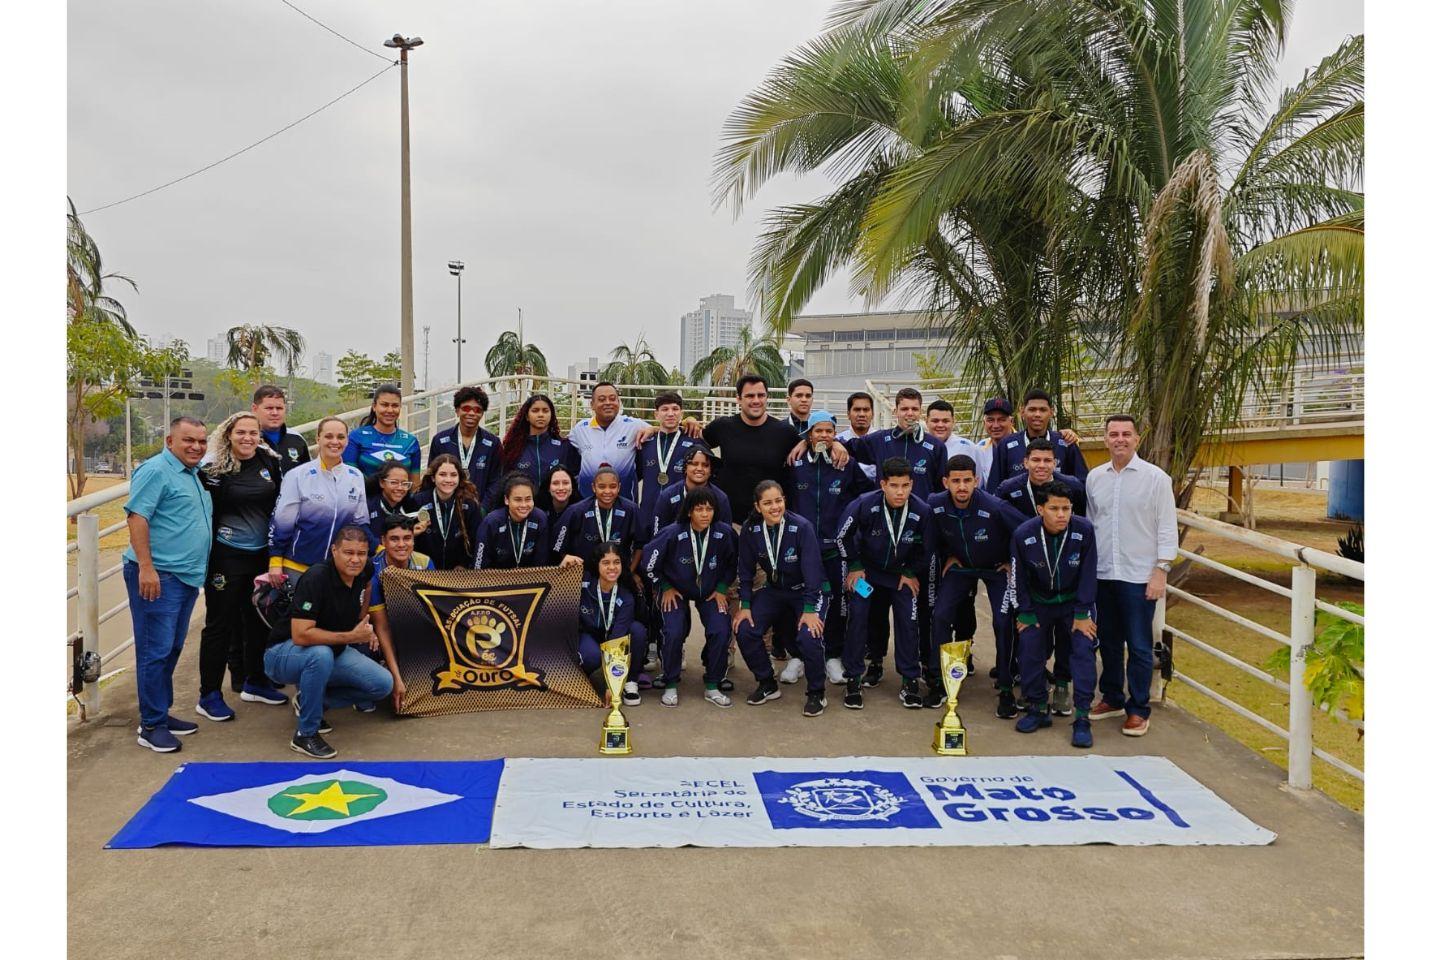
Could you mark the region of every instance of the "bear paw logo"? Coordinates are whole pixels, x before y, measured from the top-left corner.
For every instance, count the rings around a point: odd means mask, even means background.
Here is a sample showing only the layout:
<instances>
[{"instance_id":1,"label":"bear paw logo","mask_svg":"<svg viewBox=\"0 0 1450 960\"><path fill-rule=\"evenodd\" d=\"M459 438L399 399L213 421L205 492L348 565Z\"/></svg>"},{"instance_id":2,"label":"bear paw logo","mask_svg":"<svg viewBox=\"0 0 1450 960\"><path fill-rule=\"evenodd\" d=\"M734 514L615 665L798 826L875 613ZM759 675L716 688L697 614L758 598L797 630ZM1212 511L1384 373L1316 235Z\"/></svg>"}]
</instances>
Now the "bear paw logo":
<instances>
[{"instance_id":1,"label":"bear paw logo","mask_svg":"<svg viewBox=\"0 0 1450 960\"><path fill-rule=\"evenodd\" d=\"M504 633L508 629L505 623L487 614L470 618L463 642L467 653L478 661L487 664L494 664L497 659L496 649L504 642Z\"/></svg>"}]
</instances>

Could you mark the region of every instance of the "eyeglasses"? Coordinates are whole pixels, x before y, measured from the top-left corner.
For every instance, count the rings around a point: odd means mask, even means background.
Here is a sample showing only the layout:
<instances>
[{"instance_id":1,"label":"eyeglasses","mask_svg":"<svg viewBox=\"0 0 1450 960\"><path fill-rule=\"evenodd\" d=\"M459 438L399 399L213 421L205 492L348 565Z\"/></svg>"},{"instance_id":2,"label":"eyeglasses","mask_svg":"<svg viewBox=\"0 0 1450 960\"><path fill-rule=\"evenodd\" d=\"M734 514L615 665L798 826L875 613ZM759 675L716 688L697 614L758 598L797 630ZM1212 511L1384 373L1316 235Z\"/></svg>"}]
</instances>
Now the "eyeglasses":
<instances>
[{"instance_id":1,"label":"eyeglasses","mask_svg":"<svg viewBox=\"0 0 1450 960\"><path fill-rule=\"evenodd\" d=\"M405 478L389 478L381 481L382 484L390 486L408 486L411 482Z\"/></svg>"}]
</instances>

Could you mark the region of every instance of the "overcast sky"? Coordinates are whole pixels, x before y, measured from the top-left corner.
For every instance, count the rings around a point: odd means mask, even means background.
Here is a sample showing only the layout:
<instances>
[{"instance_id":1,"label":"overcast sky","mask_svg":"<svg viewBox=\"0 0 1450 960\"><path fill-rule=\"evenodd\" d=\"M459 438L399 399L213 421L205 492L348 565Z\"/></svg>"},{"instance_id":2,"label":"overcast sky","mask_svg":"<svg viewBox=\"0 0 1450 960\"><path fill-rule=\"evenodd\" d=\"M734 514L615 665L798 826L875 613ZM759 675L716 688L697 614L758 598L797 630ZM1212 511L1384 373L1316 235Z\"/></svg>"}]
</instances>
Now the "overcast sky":
<instances>
[{"instance_id":1,"label":"overcast sky","mask_svg":"<svg viewBox=\"0 0 1450 960\"><path fill-rule=\"evenodd\" d=\"M374 51L395 31L425 38L411 60L414 277L419 377L423 369L423 325L432 326L431 383L452 382L456 289L445 262L463 259L464 376L480 375L483 352L523 307L526 338L541 345L557 373L643 331L668 367L678 363L678 317L711 292L746 298L747 261L763 210L825 192L826 179L777 180L738 218L710 207L709 178L724 118L780 57L815 34L835 0L538 0L484 4L459 0L295 0L297 6ZM399 306L398 71L394 69L332 108L236 159L162 192L83 218L101 245L107 268L134 277L141 292L122 291L133 321L145 334L182 336L203 356L207 339L238 323L273 323L298 328L308 340L307 357L357 348L378 356L397 345ZM387 65L308 22L278 0L72 0L69 5L68 192L83 211L157 185L226 155L309 112ZM1354 0L1300 0L1280 76L1290 81L1363 26L1363 4ZM810 312L859 309L840 277L811 301Z\"/></svg>"}]
</instances>

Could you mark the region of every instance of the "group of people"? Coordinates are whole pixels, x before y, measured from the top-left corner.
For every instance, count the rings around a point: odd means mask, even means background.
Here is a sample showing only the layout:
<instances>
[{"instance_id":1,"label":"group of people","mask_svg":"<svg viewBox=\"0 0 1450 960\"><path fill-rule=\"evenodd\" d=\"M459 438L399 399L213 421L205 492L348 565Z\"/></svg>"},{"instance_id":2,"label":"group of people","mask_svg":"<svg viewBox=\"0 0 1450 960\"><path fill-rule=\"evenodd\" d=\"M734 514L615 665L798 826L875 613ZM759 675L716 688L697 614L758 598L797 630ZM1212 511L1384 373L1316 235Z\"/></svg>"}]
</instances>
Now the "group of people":
<instances>
[{"instance_id":1,"label":"group of people","mask_svg":"<svg viewBox=\"0 0 1450 960\"><path fill-rule=\"evenodd\" d=\"M258 388L250 410L231 415L211 431L191 416L173 420L164 450L136 469L125 507L131 542L122 562L136 637L140 745L171 752L199 725L171 715L174 671L199 591L205 594L197 714L214 722L233 720L222 681L244 701L294 708L293 749L313 758L332 758L326 710L350 707L366 712L407 692L393 649L381 576L383 569L504 569L557 565L582 567L577 659L586 673L599 670L601 642L631 637L624 703L639 704L646 689L659 689L662 706L678 705L693 611L703 627L703 696L718 707L732 707L730 665L737 649L756 684L744 703L761 706L804 679L804 716L823 714L829 685L840 686L845 709L864 709L867 690L882 683L890 640L902 707L917 709L945 703L938 647L976 633L976 593L987 591L995 651L996 714L1027 734L1071 716L1073 746L1092 746L1092 721L1125 716L1122 733L1139 737L1149 729L1153 610L1177 550L1176 510L1168 475L1136 456L1139 426L1129 414L1107 418L1104 436L1110 460L1089 472L1072 431L1051 429L1054 407L1045 391L1028 391L1016 411L1000 397L985 403L981 442L958 435L953 406L907 386L894 396L894 426L873 431L874 398L864 391L848 397L845 425L814 405L814 387L804 378L789 384L787 417L768 416L766 381L748 374L735 385L739 412L703 425L687 416L679 393L658 393L653 423L626 415L614 384L593 385L590 416L562 435L552 399L541 393L526 398L502 438L480 426L490 400L480 387L462 387L453 396L456 424L432 436L425 462L419 440L400 425L403 396L396 386L379 386L359 427L328 417L316 427L316 460L304 439L286 426L286 397L275 385Z\"/></svg>"}]
</instances>

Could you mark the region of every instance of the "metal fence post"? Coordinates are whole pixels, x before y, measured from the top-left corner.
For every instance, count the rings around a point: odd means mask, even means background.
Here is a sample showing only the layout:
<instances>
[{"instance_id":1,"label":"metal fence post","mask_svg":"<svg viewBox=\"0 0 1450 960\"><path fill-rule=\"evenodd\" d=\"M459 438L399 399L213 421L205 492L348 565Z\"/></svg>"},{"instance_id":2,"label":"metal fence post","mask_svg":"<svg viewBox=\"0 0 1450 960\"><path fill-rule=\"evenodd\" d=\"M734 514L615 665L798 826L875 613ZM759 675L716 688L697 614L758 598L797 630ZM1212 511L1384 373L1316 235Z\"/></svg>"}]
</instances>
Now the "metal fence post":
<instances>
[{"instance_id":1,"label":"metal fence post","mask_svg":"<svg viewBox=\"0 0 1450 960\"><path fill-rule=\"evenodd\" d=\"M93 653L99 658L99 519L96 513L88 512L77 516L78 565L77 570L77 611L83 653ZM82 720L100 715L101 695L99 683L86 684L80 698Z\"/></svg>"},{"instance_id":2,"label":"metal fence post","mask_svg":"<svg viewBox=\"0 0 1450 960\"><path fill-rule=\"evenodd\" d=\"M1312 789L1313 703L1305 682L1306 649L1314 643L1316 572L1312 566L1301 563L1293 567L1291 589L1291 617L1289 634L1291 642L1289 721L1289 753L1288 780L1290 787L1303 790Z\"/></svg>"},{"instance_id":3,"label":"metal fence post","mask_svg":"<svg viewBox=\"0 0 1450 960\"><path fill-rule=\"evenodd\" d=\"M429 403L428 438L431 444L432 439L436 437L438 432L438 410L439 394L433 394L429 399Z\"/></svg>"}]
</instances>

